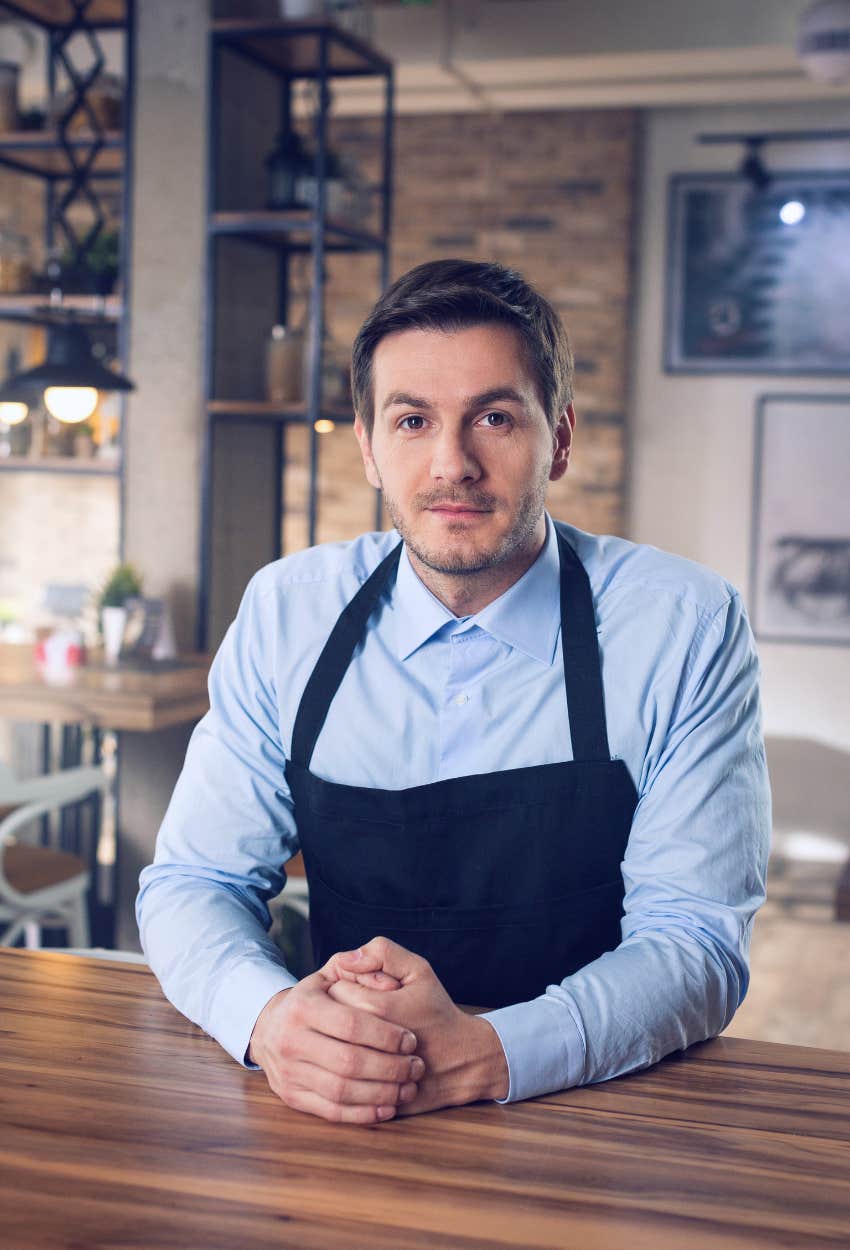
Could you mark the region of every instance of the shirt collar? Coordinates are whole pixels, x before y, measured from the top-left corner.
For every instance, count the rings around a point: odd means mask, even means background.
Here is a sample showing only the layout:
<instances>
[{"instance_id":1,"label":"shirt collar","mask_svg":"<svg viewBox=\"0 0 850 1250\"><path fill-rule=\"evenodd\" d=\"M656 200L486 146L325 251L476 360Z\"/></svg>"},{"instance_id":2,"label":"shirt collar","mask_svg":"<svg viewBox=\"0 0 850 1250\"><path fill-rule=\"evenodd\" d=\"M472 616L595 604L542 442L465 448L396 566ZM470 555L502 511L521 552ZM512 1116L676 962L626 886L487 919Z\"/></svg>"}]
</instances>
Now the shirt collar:
<instances>
[{"instance_id":1,"label":"shirt collar","mask_svg":"<svg viewBox=\"0 0 850 1250\"><path fill-rule=\"evenodd\" d=\"M560 566L556 530L547 514L547 536L540 554L534 563L516 583L478 613L464 620L463 631L476 627L544 664L551 665L555 657L560 623ZM425 586L413 569L406 548L402 548L392 604L396 625L396 649L399 660L405 660L442 628L458 619Z\"/></svg>"}]
</instances>

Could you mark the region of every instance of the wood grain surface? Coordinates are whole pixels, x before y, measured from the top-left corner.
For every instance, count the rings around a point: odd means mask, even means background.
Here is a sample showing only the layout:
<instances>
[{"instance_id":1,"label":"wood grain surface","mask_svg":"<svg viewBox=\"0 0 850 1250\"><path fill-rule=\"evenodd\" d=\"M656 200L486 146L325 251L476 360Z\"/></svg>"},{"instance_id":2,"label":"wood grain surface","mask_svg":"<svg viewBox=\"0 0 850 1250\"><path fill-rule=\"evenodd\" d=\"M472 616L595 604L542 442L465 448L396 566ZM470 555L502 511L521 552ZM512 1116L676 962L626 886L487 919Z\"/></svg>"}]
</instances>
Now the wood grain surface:
<instances>
[{"instance_id":1,"label":"wood grain surface","mask_svg":"<svg viewBox=\"0 0 850 1250\"><path fill-rule=\"evenodd\" d=\"M0 1247L4 1250L267 1250L416 1250L436 1246L473 1250L764 1250L850 1246L850 1054L722 1038L693 1048L645 1073L512 1106L481 1104L393 1122L371 1129L335 1126L289 1111L270 1092L261 1073L247 1073L168 1005L147 968L45 952L1 951L0 956Z\"/></svg>"},{"instance_id":2,"label":"wood grain surface","mask_svg":"<svg viewBox=\"0 0 850 1250\"><path fill-rule=\"evenodd\" d=\"M0 716L12 720L67 724L88 723L110 730L152 731L199 720L209 707L207 688L209 657L201 655L186 656L187 663L180 668L149 672L122 668L110 669L94 665L82 667L69 685L48 685L38 674L31 646L0 644Z\"/></svg>"}]
</instances>

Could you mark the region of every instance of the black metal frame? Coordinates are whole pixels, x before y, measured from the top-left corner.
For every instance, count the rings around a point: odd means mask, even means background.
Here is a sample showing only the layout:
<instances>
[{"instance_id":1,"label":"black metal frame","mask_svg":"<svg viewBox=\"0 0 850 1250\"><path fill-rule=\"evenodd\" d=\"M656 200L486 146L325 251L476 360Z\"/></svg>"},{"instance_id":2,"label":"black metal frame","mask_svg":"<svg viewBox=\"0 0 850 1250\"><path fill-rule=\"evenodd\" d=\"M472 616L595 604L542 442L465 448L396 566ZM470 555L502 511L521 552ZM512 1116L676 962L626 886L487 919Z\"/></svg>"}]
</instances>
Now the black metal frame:
<instances>
[{"instance_id":1,"label":"black metal frame","mask_svg":"<svg viewBox=\"0 0 850 1250\"><path fill-rule=\"evenodd\" d=\"M667 374L687 376L724 375L744 375L809 376L823 378L846 377L850 370L850 360L844 368L828 364L814 364L792 359L783 362L757 357L706 357L702 360L684 356L681 346L685 286L686 240L682 224L683 197L694 184L731 187L746 185L746 178L736 172L693 171L672 174L668 180L667 203L665 299L661 369ZM841 179L850 186L847 170L770 170L774 182L808 183L814 186Z\"/></svg>"},{"instance_id":2,"label":"black metal frame","mask_svg":"<svg viewBox=\"0 0 850 1250\"><path fill-rule=\"evenodd\" d=\"M117 355L123 373L128 372L129 342L130 264L133 188L133 147L135 96L135 0L124 0L124 21L88 20L85 14L92 0L70 0L75 12L70 22L44 20L30 12L25 3L0 0L0 8L42 29L48 41L48 94L51 108L55 97L57 63L62 63L75 91L71 103L58 122L56 139L40 142L37 134L0 140L0 165L21 175L39 178L45 185L45 245L52 247L58 227L65 234L79 262L105 223L94 183L122 180L122 218L120 272L122 296L121 312L115 321ZM96 32L122 31L125 91L122 136L120 141L104 131L85 99L104 63ZM2 463L1 470L119 477L119 556L124 559L125 537L126 399L122 394L120 420L120 466L79 466L72 469L57 465ZM103 881L94 862L89 908L93 944L110 947L115 939L115 901L102 901L101 886L113 897L118 878L120 843L118 838L111 881ZM62 814L61 844L73 850L81 850L80 810L89 808L88 841L93 856L101 802L95 798ZM94 224L82 240L77 239L64 212L80 194L91 204L95 217ZM95 55L94 67L81 76L65 54L69 39L81 33L87 37ZM35 146L64 153L67 169L47 169L14 156L14 151ZM49 327L57 321L57 312L47 307L24 312L0 309L0 321L16 321ZM79 762L79 735L66 728L62 740L62 768ZM98 155L106 148L123 148L122 169L114 171L96 169ZM68 133L70 119L81 107L87 112L92 134L80 138ZM91 313L70 315L102 330L112 326L113 318L96 312ZM49 728L42 728L42 760L48 767ZM121 760L117 758L114 784L117 791ZM96 757L99 761L100 731L95 730ZM59 317L68 320L67 309Z\"/></svg>"},{"instance_id":3,"label":"black metal frame","mask_svg":"<svg viewBox=\"0 0 850 1250\"><path fill-rule=\"evenodd\" d=\"M70 0L75 13L69 22L45 20L29 11L25 3L0 0L0 8L40 28L48 41L47 73L48 97L52 112L56 91L57 64L63 65L75 92L58 123L56 138L42 142L37 131L30 138L18 134L12 139L0 139L0 165L22 175L39 178L45 185L45 247L52 248L58 228L65 236L79 260L95 240L104 223L95 183L122 181L122 220L120 270L122 310L117 319L96 312L96 297L92 297L92 311L71 316L102 331L110 331L114 320L117 335L116 352L122 374L129 371L130 242L132 230L134 105L135 101L135 0L124 0L125 21L89 20L86 15L92 0ZM96 34L105 31L118 31L124 34L124 77L125 89L123 131L120 140L105 132L88 106L87 95L105 63ZM120 467L63 468L59 465L1 463L0 469L119 477L119 557L125 557L125 516L126 398L120 397ZM84 239L78 240L64 212L80 194L91 204L96 220ZM0 320L47 326L54 324L58 314L47 305L27 311L0 308ZM67 45L72 37L83 34L94 51L94 66L81 75L67 55ZM46 152L63 152L67 168L47 169L13 155L17 149L32 149L35 144ZM92 133L80 138L67 131L71 118L81 107L87 114ZM121 170L97 169L97 158L105 149L123 150Z\"/></svg>"},{"instance_id":4,"label":"black metal frame","mask_svg":"<svg viewBox=\"0 0 850 1250\"><path fill-rule=\"evenodd\" d=\"M758 608L760 574L760 557L765 447L767 434L766 427L770 406L789 403L801 406L808 404L839 405L850 409L850 394L842 394L831 391L822 393L800 392L761 393L757 398L756 404L749 553L749 606L754 634L758 641L795 645L846 647L850 646L848 638L800 634L796 635L777 633L763 627Z\"/></svg>"},{"instance_id":5,"label":"black metal frame","mask_svg":"<svg viewBox=\"0 0 850 1250\"><path fill-rule=\"evenodd\" d=\"M204 441L201 460L201 511L197 629L197 647L202 651L208 649L213 507L212 491L213 433L217 422L231 420L274 423L275 430L276 481L275 526L271 547L274 559L281 555L284 508L283 485L287 424L310 425L309 543L316 542L320 437L314 426L321 413L321 357L325 326L324 257L329 252L374 252L380 257L380 290L387 288L390 270L390 234L392 211L394 78L392 64L366 44L329 22L213 22L208 47L207 247L204 343ZM276 251L278 269L278 313L285 323L289 297L289 254L307 252L313 261L308 323L310 352L306 409L302 411L279 411L239 416L236 402L233 416L209 411L214 389L217 240L234 238ZM219 133L218 101L221 53L226 50L237 54L280 81L280 125L286 131L291 118L292 86L296 80L316 79L319 90L319 105L315 120L315 167L319 201L309 215L268 212L250 226L219 219L216 210L216 186ZM381 228L376 236L327 221L325 172L328 149L329 81L335 77L383 77L385 88L382 143ZM314 69L291 71L246 45L244 40L306 38L318 40L318 63ZM361 66L331 68L330 59L334 44L354 54ZM376 491L375 528L382 524L382 498ZM309 241L291 236L309 230ZM335 412L332 417L338 423L343 419Z\"/></svg>"}]
</instances>

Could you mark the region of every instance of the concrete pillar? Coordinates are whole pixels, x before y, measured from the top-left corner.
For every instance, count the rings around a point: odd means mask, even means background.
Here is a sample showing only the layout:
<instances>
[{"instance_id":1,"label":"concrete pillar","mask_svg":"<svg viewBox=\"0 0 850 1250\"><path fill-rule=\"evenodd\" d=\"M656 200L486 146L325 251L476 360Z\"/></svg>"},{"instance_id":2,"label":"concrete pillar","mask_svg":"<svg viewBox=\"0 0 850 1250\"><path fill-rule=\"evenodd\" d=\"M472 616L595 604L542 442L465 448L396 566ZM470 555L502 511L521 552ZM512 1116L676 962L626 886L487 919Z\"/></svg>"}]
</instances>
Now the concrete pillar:
<instances>
[{"instance_id":1,"label":"concrete pillar","mask_svg":"<svg viewBox=\"0 0 850 1250\"><path fill-rule=\"evenodd\" d=\"M127 407L124 515L125 555L144 572L147 592L168 598L174 612L179 649L190 649L194 642L200 506L200 454L202 439L203 276L206 196L206 100L208 0L145 0L137 5L135 131L133 180L129 370L138 386ZM119 866L117 946L130 948L138 945L133 909L139 869L152 858L155 837L181 765L191 726L160 734L122 734L119 785Z\"/></svg>"}]
</instances>

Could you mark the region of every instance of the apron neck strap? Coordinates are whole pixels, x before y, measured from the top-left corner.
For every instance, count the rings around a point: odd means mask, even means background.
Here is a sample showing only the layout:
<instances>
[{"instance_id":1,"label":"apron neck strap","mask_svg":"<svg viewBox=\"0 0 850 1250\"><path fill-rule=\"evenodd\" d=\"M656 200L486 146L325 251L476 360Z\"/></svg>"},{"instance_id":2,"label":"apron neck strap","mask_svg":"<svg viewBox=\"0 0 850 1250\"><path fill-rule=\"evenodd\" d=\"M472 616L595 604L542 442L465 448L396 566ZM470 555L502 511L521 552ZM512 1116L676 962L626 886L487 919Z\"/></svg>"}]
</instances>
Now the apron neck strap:
<instances>
[{"instance_id":1,"label":"apron neck strap","mask_svg":"<svg viewBox=\"0 0 850 1250\"><path fill-rule=\"evenodd\" d=\"M574 761L609 761L610 755L607 734L600 655L592 593L587 572L559 524L555 521L560 561L561 639L569 722Z\"/></svg>"},{"instance_id":2,"label":"apron neck strap","mask_svg":"<svg viewBox=\"0 0 850 1250\"><path fill-rule=\"evenodd\" d=\"M341 613L312 672L301 699L293 729L291 756L293 763L307 769L330 706L358 645L363 639L368 621L385 589L395 576L403 544L399 542L386 558L380 563Z\"/></svg>"}]
</instances>

